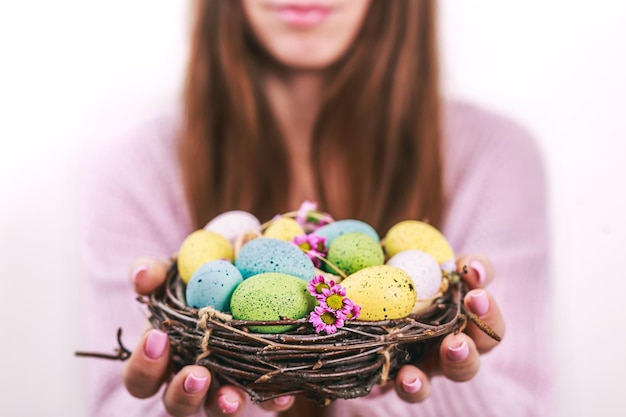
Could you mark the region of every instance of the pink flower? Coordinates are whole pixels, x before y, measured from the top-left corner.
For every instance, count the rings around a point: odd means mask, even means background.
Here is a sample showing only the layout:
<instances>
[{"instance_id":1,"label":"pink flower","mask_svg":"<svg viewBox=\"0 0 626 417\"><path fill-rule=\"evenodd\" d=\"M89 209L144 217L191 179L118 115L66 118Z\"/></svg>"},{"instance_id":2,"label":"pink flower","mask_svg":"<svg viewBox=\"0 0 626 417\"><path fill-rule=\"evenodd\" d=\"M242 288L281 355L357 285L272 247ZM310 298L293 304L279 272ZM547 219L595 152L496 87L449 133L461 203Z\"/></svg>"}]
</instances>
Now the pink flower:
<instances>
[{"instance_id":1,"label":"pink flower","mask_svg":"<svg viewBox=\"0 0 626 417\"><path fill-rule=\"evenodd\" d=\"M333 220L329 214L325 213L321 213L316 210L318 206L316 202L308 201L304 201L298 209L295 219L303 228L308 233L313 232L322 226L332 222Z\"/></svg>"},{"instance_id":2,"label":"pink flower","mask_svg":"<svg viewBox=\"0 0 626 417\"><path fill-rule=\"evenodd\" d=\"M329 289L336 284L332 281L326 282L324 275L316 275L309 283L307 288L312 295L316 297L316 298L322 294L323 289Z\"/></svg>"},{"instance_id":3,"label":"pink flower","mask_svg":"<svg viewBox=\"0 0 626 417\"><path fill-rule=\"evenodd\" d=\"M342 312L338 311L330 311L318 305L310 314L309 318L309 322L311 322L315 328L316 333L325 332L328 334L336 333L338 328L344 326L344 317Z\"/></svg>"},{"instance_id":4,"label":"pink flower","mask_svg":"<svg viewBox=\"0 0 626 417\"><path fill-rule=\"evenodd\" d=\"M321 263L320 257L324 257L327 253L326 242L326 238L312 233L310 234L306 234L300 235L295 237L292 242L301 248L311 260L316 267L320 267Z\"/></svg>"},{"instance_id":5,"label":"pink flower","mask_svg":"<svg viewBox=\"0 0 626 417\"><path fill-rule=\"evenodd\" d=\"M354 320L358 318L360 314L361 308L361 306L353 303L350 299L346 299L346 300L351 306L350 310L346 315L346 319L349 320Z\"/></svg>"},{"instance_id":6,"label":"pink flower","mask_svg":"<svg viewBox=\"0 0 626 417\"><path fill-rule=\"evenodd\" d=\"M340 311L344 317L352 310L353 305L352 301L345 297L346 293L346 289L337 284L336 284L328 288L322 288L322 295L317 295L317 298L321 306L325 308L328 311Z\"/></svg>"}]
</instances>

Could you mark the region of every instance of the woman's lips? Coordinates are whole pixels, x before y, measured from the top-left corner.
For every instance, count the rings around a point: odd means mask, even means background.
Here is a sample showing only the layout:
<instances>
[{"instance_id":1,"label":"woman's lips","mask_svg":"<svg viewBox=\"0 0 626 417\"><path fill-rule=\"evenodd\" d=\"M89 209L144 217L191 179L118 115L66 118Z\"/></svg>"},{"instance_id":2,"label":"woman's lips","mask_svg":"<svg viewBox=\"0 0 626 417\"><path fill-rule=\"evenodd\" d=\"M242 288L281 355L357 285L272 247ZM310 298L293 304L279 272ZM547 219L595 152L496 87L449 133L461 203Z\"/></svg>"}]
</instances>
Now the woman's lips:
<instances>
[{"instance_id":1,"label":"woman's lips","mask_svg":"<svg viewBox=\"0 0 626 417\"><path fill-rule=\"evenodd\" d=\"M330 8L316 5L305 6L295 5L284 5L277 8L279 18L288 25L299 27L306 27L318 24L324 20L330 14L331 10Z\"/></svg>"}]
</instances>

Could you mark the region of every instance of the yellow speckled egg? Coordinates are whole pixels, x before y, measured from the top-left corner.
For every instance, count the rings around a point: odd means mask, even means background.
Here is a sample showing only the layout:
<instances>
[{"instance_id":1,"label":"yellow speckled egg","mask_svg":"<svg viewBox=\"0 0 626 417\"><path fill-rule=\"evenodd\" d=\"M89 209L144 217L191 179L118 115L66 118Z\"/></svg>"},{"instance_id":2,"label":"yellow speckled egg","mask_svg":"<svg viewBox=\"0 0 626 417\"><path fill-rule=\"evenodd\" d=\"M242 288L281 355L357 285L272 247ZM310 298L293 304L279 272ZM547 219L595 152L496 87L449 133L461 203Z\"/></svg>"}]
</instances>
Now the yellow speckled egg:
<instances>
[{"instance_id":1,"label":"yellow speckled egg","mask_svg":"<svg viewBox=\"0 0 626 417\"><path fill-rule=\"evenodd\" d=\"M361 307L360 315L357 320L368 321L374 321L403 318L410 314L416 302L416 293L412 278L407 273L396 267L388 265L378 265L369 267L356 272L343 280L341 284L346 290L346 296Z\"/></svg>"},{"instance_id":2,"label":"yellow speckled egg","mask_svg":"<svg viewBox=\"0 0 626 417\"><path fill-rule=\"evenodd\" d=\"M454 253L450 245L441 232L431 225L417 220L405 220L392 226L385 237L383 242L383 246L387 256L392 257L397 254L404 251L414 249L422 251L427 253L434 257L444 270L454 268Z\"/></svg>"},{"instance_id":3,"label":"yellow speckled egg","mask_svg":"<svg viewBox=\"0 0 626 417\"><path fill-rule=\"evenodd\" d=\"M271 221L271 222L263 234L264 237L270 237L290 242L297 236L304 234L304 231L299 223L294 219L289 217L281 216Z\"/></svg>"},{"instance_id":4,"label":"yellow speckled egg","mask_svg":"<svg viewBox=\"0 0 626 417\"><path fill-rule=\"evenodd\" d=\"M204 230L196 230L185 238L179 250L178 257L178 270L183 282L187 283L195 271L201 266L207 262L222 259L232 261L234 256L233 248L229 241L221 235L215 232Z\"/></svg>"}]
</instances>

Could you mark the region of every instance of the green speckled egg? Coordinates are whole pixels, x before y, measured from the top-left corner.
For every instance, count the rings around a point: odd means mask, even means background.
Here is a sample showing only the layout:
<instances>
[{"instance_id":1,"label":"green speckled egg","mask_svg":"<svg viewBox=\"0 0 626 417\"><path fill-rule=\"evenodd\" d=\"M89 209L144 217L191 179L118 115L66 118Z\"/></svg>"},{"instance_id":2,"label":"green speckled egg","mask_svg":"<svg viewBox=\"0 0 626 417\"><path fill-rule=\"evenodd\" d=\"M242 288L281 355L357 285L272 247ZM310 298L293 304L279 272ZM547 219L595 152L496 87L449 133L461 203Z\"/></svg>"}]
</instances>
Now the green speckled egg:
<instances>
[{"instance_id":1,"label":"green speckled egg","mask_svg":"<svg viewBox=\"0 0 626 417\"><path fill-rule=\"evenodd\" d=\"M231 313L236 320L254 320L258 321L271 320L278 320L282 317L297 319L305 317L315 306L315 298L306 290L307 282L297 277L281 273L268 272L256 275L246 279L235 289L231 299ZM260 333L282 333L296 327L284 324L284 326L249 326L250 331Z\"/></svg>"},{"instance_id":2,"label":"green speckled egg","mask_svg":"<svg viewBox=\"0 0 626 417\"><path fill-rule=\"evenodd\" d=\"M368 235L360 232L351 232L336 237L331 244L328 251L327 259L347 275L350 275L364 268L377 265L382 265L384 262L384 254L380 243ZM328 267L324 267L327 271L332 272Z\"/></svg>"},{"instance_id":3,"label":"green speckled egg","mask_svg":"<svg viewBox=\"0 0 626 417\"><path fill-rule=\"evenodd\" d=\"M347 277L341 284L346 290L346 296L361 307L361 311L357 320L368 321L374 321L403 318L410 314L416 302L416 293L412 278L407 273L396 267L388 265L382 265L365 268Z\"/></svg>"},{"instance_id":4,"label":"green speckled egg","mask_svg":"<svg viewBox=\"0 0 626 417\"><path fill-rule=\"evenodd\" d=\"M234 257L233 247L227 239L218 233L201 229L195 231L186 237L179 250L178 257L178 267L179 273L183 282L188 283L194 272L201 266L207 262L222 259L231 261Z\"/></svg>"}]
</instances>

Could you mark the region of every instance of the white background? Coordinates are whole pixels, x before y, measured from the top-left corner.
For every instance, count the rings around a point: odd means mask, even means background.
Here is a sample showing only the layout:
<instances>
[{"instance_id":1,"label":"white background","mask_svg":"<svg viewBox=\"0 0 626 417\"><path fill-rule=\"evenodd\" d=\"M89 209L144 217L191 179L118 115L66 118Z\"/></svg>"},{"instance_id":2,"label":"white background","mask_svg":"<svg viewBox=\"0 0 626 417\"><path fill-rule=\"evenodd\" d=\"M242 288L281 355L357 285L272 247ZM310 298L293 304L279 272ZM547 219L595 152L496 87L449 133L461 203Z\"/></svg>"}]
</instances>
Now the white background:
<instances>
[{"instance_id":1,"label":"white background","mask_svg":"<svg viewBox=\"0 0 626 417\"><path fill-rule=\"evenodd\" d=\"M178 90L184 65L188 1L150 0L91 2L83 0L0 1L0 258L2 293L0 300L0 398L0 414L16 416L85 416L83 360L72 357L74 350L83 347L81 285L76 259L76 173L82 147L94 141L109 140L152 107L173 97ZM626 372L623 296L626 292L622 257L626 242L626 191L620 179L626 178L626 2L603 0L441 1L443 76L448 92L505 113L526 125L540 142L549 169L553 244L553 340L545 340L553 346L557 383L553 415L559 417L626 416L622 382Z\"/></svg>"}]
</instances>

